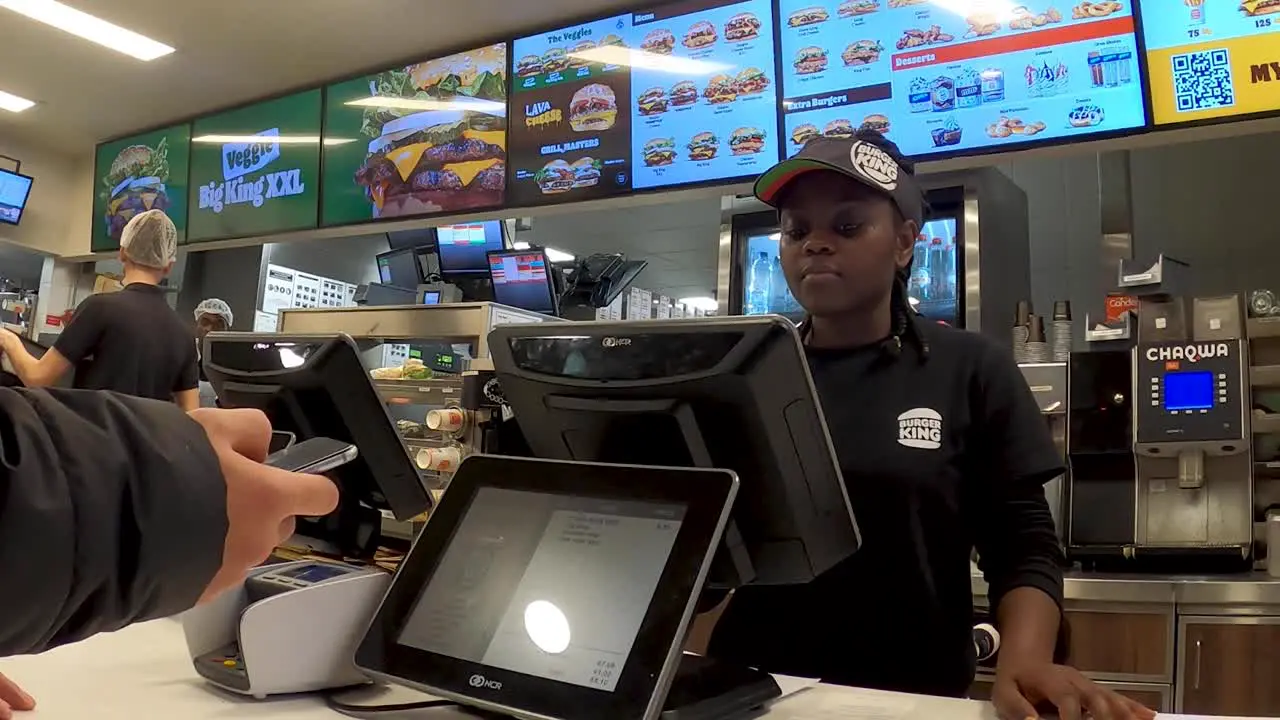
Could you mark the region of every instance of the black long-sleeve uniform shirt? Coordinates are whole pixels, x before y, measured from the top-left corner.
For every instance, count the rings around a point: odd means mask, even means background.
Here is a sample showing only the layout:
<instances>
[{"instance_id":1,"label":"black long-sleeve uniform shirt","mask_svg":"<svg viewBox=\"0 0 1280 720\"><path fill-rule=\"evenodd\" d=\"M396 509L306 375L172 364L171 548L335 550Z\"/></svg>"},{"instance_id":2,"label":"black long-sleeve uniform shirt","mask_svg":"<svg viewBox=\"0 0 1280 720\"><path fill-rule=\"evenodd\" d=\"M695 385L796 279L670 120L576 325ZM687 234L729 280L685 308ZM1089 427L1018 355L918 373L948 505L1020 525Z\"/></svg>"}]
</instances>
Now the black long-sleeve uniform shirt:
<instances>
[{"instance_id":1,"label":"black long-sleeve uniform shirt","mask_svg":"<svg viewBox=\"0 0 1280 720\"><path fill-rule=\"evenodd\" d=\"M977 547L993 607L1014 587L1034 586L1061 604L1063 557L1042 484L1064 470L1044 420L1009 351L978 335L915 319L923 344L904 340L899 353L884 344L853 350L809 352L810 367L864 543L860 551L805 587L745 587L736 593L714 631L709 653L770 671L865 687L950 696L962 696L972 683L974 667L970 550Z\"/></svg>"},{"instance_id":2,"label":"black long-sleeve uniform shirt","mask_svg":"<svg viewBox=\"0 0 1280 720\"><path fill-rule=\"evenodd\" d=\"M37 391L0 388L0 656L38 652L140 621L172 615L193 606L220 566L227 529L226 487L218 462L203 429L171 402L138 399L112 393L74 390Z\"/></svg>"}]
</instances>

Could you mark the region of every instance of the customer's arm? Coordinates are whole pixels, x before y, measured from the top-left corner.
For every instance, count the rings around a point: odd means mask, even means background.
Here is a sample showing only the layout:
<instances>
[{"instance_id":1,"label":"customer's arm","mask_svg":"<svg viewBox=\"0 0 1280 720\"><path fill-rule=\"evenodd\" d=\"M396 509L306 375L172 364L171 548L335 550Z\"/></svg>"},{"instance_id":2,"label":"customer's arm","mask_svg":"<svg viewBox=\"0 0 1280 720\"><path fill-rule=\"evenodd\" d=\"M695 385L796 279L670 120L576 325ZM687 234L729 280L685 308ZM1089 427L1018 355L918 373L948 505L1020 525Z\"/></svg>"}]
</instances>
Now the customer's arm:
<instances>
[{"instance_id":1,"label":"customer's arm","mask_svg":"<svg viewBox=\"0 0 1280 720\"><path fill-rule=\"evenodd\" d=\"M29 353L19 337L8 330L0 330L0 346L13 367L15 372L27 388L49 387L57 383L73 366L93 353L105 332L107 310L97 297L89 297L78 307L72 320L63 330L54 345L39 359Z\"/></svg>"},{"instance_id":2,"label":"customer's arm","mask_svg":"<svg viewBox=\"0 0 1280 720\"><path fill-rule=\"evenodd\" d=\"M195 605L222 565L228 526L228 487L205 429L171 404L128 398L105 392L17 390L0 389L0 580L0 656L37 652L142 620L171 615Z\"/></svg>"}]
</instances>

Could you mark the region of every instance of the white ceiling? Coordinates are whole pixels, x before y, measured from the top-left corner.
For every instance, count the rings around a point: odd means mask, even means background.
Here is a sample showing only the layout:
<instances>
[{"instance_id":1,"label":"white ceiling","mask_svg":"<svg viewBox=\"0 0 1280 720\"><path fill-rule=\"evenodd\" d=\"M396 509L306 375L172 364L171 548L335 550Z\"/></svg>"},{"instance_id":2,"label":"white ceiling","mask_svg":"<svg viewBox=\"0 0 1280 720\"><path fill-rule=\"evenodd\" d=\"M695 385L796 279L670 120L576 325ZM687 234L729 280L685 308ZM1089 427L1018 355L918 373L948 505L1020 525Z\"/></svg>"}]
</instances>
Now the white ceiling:
<instances>
[{"instance_id":1,"label":"white ceiling","mask_svg":"<svg viewBox=\"0 0 1280 720\"><path fill-rule=\"evenodd\" d=\"M0 135L80 153L99 141L339 77L463 49L526 31L538 31L581 16L607 12L629 5L633 0L471 0L454 4L443 0L232 0L141 3L136 0L64 0L72 6L177 48L177 53L146 63L0 9L0 89L37 101L40 105L17 115L0 111Z\"/></svg>"}]
</instances>

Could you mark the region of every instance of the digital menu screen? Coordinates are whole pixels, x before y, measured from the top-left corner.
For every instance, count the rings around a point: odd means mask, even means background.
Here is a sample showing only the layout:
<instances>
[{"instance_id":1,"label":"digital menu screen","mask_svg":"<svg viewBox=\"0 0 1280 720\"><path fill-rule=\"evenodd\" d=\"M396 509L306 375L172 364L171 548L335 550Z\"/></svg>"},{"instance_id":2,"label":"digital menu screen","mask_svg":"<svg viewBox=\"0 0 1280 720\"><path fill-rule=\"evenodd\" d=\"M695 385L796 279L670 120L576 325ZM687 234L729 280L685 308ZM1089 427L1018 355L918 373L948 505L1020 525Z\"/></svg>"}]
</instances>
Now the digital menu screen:
<instances>
[{"instance_id":1,"label":"digital menu screen","mask_svg":"<svg viewBox=\"0 0 1280 720\"><path fill-rule=\"evenodd\" d=\"M1143 32L1148 61L1153 119L1156 124L1192 122L1280 110L1280 8L1280 0L1244 0L1210 6L1205 0L1185 0L1169 3L1157 11L1143 12Z\"/></svg>"},{"instance_id":2,"label":"digital menu screen","mask_svg":"<svg viewBox=\"0 0 1280 720\"><path fill-rule=\"evenodd\" d=\"M321 91L316 89L198 119L192 125L188 227L188 240L193 241L246 237L309 228L316 226L319 183Z\"/></svg>"},{"instance_id":3,"label":"digital menu screen","mask_svg":"<svg viewBox=\"0 0 1280 720\"><path fill-rule=\"evenodd\" d=\"M517 40L513 47L516 76L513 83L510 163L512 167L511 204L523 205L604 197L636 189L659 188L757 175L778 160L779 146L776 140L776 90L771 5L764 0L738 2L687 0L649 11L630 13Z\"/></svg>"},{"instance_id":4,"label":"digital menu screen","mask_svg":"<svg viewBox=\"0 0 1280 720\"><path fill-rule=\"evenodd\" d=\"M96 152L91 249L95 252L118 249L123 228L134 215L153 209L163 210L175 224L180 242L185 239L187 222L188 166L191 132L191 125L184 124L98 145Z\"/></svg>"},{"instance_id":5,"label":"digital menu screen","mask_svg":"<svg viewBox=\"0 0 1280 720\"><path fill-rule=\"evenodd\" d=\"M323 225L337 225L371 220L469 211L503 205L506 180L507 112L507 44L501 43L332 85L327 89L325 117Z\"/></svg>"},{"instance_id":6,"label":"digital menu screen","mask_svg":"<svg viewBox=\"0 0 1280 720\"><path fill-rule=\"evenodd\" d=\"M1142 127L1145 119L1132 4L1115 0L1076 3L1035 0L1025 5L931 0L781 0L783 104L789 156L816 136L849 137L862 127L879 131L898 144L904 153L916 156L994 148L1035 140L1058 139Z\"/></svg>"}]
</instances>

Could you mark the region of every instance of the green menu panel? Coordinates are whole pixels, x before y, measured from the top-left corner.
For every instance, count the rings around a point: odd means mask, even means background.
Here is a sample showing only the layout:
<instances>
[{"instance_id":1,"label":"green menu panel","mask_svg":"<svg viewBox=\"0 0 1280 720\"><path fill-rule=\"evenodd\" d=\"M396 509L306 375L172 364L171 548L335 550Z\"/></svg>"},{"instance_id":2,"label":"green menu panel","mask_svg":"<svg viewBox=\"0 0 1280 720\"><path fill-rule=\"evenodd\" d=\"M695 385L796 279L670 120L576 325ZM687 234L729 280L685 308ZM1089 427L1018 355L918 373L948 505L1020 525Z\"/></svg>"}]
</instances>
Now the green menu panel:
<instances>
[{"instance_id":1,"label":"green menu panel","mask_svg":"<svg viewBox=\"0 0 1280 720\"><path fill-rule=\"evenodd\" d=\"M180 243L184 238L187 226L188 159L191 134L189 125L183 125L141 134L99 145L96 152L91 251L98 252L118 249L123 228L133 216L150 209L164 210L176 224Z\"/></svg>"},{"instance_id":2,"label":"green menu panel","mask_svg":"<svg viewBox=\"0 0 1280 720\"><path fill-rule=\"evenodd\" d=\"M200 119L192 125L188 240L199 241L256 236L315 227L318 213L321 118L321 89L316 89Z\"/></svg>"}]
</instances>

